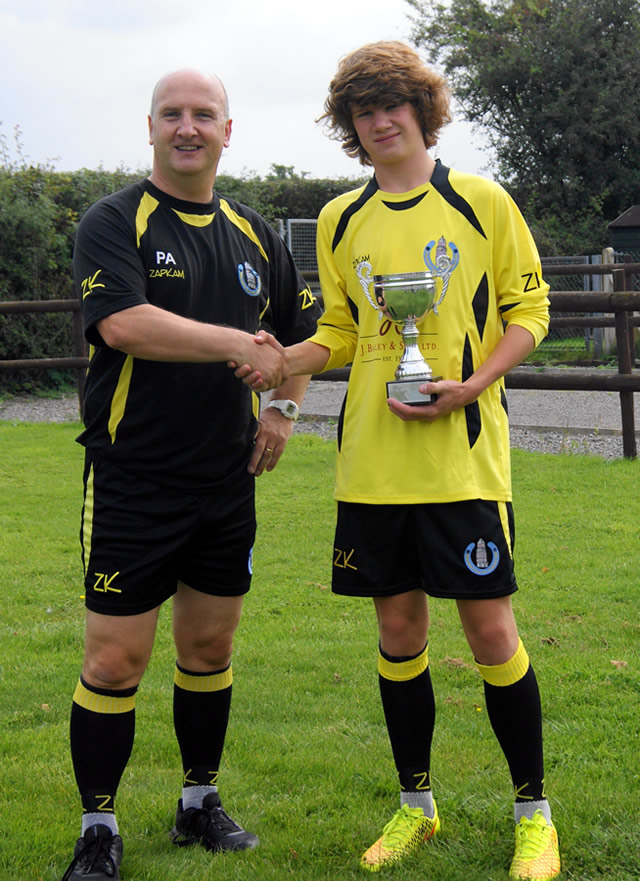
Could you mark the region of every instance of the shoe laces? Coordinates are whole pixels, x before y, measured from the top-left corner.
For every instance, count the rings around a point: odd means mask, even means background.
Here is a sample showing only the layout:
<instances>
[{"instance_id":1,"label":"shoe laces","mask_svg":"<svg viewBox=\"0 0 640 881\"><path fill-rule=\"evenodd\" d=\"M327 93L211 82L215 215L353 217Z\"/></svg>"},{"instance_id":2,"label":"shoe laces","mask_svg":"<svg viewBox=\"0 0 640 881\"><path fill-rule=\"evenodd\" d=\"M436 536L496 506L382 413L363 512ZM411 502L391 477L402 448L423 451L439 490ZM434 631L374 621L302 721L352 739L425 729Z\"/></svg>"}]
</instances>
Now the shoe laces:
<instances>
[{"instance_id":1,"label":"shoe laces","mask_svg":"<svg viewBox=\"0 0 640 881\"><path fill-rule=\"evenodd\" d=\"M79 852L74 858L64 875L62 881L66 881L77 867L82 867L84 875L95 872L101 872L107 876L112 877L116 875L117 868L110 852L113 837L94 837L87 841Z\"/></svg>"},{"instance_id":2,"label":"shoe laces","mask_svg":"<svg viewBox=\"0 0 640 881\"><path fill-rule=\"evenodd\" d=\"M405 842L408 836L410 836L413 832L416 822L424 818L424 813L421 808L411 808L405 803L393 816L389 822L383 827L383 846L392 848Z\"/></svg>"},{"instance_id":3,"label":"shoe laces","mask_svg":"<svg viewBox=\"0 0 640 881\"><path fill-rule=\"evenodd\" d=\"M212 808L204 809L212 824L217 828L225 832L236 832L240 830L240 828L227 814L221 805L219 805Z\"/></svg>"},{"instance_id":4,"label":"shoe laces","mask_svg":"<svg viewBox=\"0 0 640 881\"><path fill-rule=\"evenodd\" d=\"M548 841L550 828L545 819L541 811L537 810L531 820L521 816L520 822L516 826L516 835L519 843L518 856L524 859L532 859L540 855L546 848Z\"/></svg>"},{"instance_id":5,"label":"shoe laces","mask_svg":"<svg viewBox=\"0 0 640 881\"><path fill-rule=\"evenodd\" d=\"M206 796L201 808L189 808L185 813L185 819L189 827L196 835L205 836L208 828L212 825L217 831L227 834L243 831L224 811L217 794Z\"/></svg>"}]
</instances>

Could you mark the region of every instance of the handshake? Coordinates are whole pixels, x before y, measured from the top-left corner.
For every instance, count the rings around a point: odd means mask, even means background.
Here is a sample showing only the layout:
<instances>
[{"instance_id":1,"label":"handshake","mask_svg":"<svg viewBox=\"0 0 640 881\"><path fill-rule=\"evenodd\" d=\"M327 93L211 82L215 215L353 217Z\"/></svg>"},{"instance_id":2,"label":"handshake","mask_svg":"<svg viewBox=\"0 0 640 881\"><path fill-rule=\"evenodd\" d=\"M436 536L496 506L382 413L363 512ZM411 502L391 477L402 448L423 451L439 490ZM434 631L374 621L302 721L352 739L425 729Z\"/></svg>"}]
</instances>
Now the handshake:
<instances>
[{"instance_id":1,"label":"handshake","mask_svg":"<svg viewBox=\"0 0 640 881\"><path fill-rule=\"evenodd\" d=\"M256 392L266 391L281 386L289 377L290 371L287 359L287 351L277 340L273 335L262 330L253 336L242 334L248 338L241 359L227 361L227 366L234 370L235 375Z\"/></svg>"}]
</instances>

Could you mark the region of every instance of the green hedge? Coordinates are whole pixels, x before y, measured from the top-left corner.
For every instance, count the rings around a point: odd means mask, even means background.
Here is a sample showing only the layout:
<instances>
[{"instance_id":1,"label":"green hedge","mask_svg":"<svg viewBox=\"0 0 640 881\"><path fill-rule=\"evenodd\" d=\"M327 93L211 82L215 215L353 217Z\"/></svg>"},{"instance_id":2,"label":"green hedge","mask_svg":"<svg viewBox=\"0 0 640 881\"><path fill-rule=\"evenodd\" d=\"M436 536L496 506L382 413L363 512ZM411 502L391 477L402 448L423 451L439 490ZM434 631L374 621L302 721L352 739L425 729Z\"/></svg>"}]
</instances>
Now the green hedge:
<instances>
[{"instance_id":1,"label":"green hedge","mask_svg":"<svg viewBox=\"0 0 640 881\"><path fill-rule=\"evenodd\" d=\"M123 168L113 171L84 169L69 173L59 172L50 168L30 165L23 160L17 165L9 163L6 159L0 167L0 301L60 299L73 296L71 262L76 226L83 213L97 200L147 175L145 170L133 171ZM218 176L216 188L221 194L252 206L272 223L285 218L315 218L326 201L358 184L354 179L327 180L309 179L288 167L274 166L273 173L263 178L256 176L237 178L227 175ZM70 356L73 352L71 313L35 314L0 316L0 359L9 360ZM74 382L74 371L55 371L25 370L0 374L0 393L32 392L39 389L65 386Z\"/></svg>"},{"instance_id":2,"label":"green hedge","mask_svg":"<svg viewBox=\"0 0 640 881\"><path fill-rule=\"evenodd\" d=\"M149 171L121 168L114 171L84 169L68 173L29 164L19 150L17 164L9 158L6 141L0 133L0 300L45 300L72 297L71 259L77 222L89 206L99 199L147 175ZM330 199L362 183L367 178L311 179L287 166L273 165L271 173L263 177L255 175L238 177L222 174L217 177L216 188L220 194L249 205L261 213L273 225L284 219L314 219ZM0 316L0 359L27 359L70 356L73 352L71 313L38 314ZM531 206L525 211L542 255L592 253L592 239L606 236L591 215L587 214L581 224L568 225L559 217L535 217ZM0 374L0 393L29 392L74 384L75 376L73 370L57 371L31 370Z\"/></svg>"}]
</instances>

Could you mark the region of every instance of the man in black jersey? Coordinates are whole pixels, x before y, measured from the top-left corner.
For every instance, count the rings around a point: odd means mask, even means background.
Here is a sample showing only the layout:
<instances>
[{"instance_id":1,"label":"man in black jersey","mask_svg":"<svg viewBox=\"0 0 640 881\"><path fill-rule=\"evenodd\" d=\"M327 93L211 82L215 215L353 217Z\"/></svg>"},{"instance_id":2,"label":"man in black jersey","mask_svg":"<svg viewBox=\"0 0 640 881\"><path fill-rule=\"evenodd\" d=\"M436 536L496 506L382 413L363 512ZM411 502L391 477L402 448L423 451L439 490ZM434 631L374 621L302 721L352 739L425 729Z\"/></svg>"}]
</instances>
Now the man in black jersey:
<instances>
[{"instance_id":1,"label":"man in black jersey","mask_svg":"<svg viewBox=\"0 0 640 881\"><path fill-rule=\"evenodd\" d=\"M447 85L411 48L397 41L366 45L342 59L326 100L324 118L347 154L375 170L369 183L328 203L318 220L318 263L325 310L313 338L287 350L290 373L314 373L351 363L350 383L339 421L335 496L338 502L332 585L335 593L373 599L379 630L378 673L383 708L400 785L400 805L378 839L362 856L362 868L378 872L438 833L441 823L431 789L430 758L435 711L427 645L430 597L452 598L484 686L488 715L509 767L515 794L515 852L510 871L512 879L552 879L561 871L557 839L544 789L541 709L536 677L517 630L510 599L515 590L508 420L503 375L529 354L548 330L548 286L542 279L537 250L519 210L502 187L492 181L450 169L429 154L450 114ZM419 344L441 380L422 384L425 403L410 407L385 391L403 350L399 330L379 308L373 277L427 270L440 281L437 307L419 322ZM260 388L260 372L241 367L236 374Z\"/></svg>"},{"instance_id":2,"label":"man in black jersey","mask_svg":"<svg viewBox=\"0 0 640 881\"><path fill-rule=\"evenodd\" d=\"M136 690L150 658L160 605L171 597L176 654L173 702L174 724L183 764L183 786L171 835L176 845L201 844L211 852L254 848L259 840L228 817L221 805L216 784L231 702L233 636L251 578L255 528L254 477L275 466L289 438L309 378L290 378L278 347L256 347L252 336L261 327L270 329L285 346L306 339L317 325L318 305L277 235L257 213L213 192L218 162L231 133L227 96L220 80L185 69L165 76L155 87L148 123L154 163L150 177L94 204L80 223L74 256L74 276L82 297L86 335L91 347L83 410L85 428L78 441L85 446L84 502L81 531L87 612L84 664L72 704L70 733L72 758L83 809L82 830L64 881L118 879L123 847L114 810L115 794L133 746ZM280 388L260 413L258 396L229 371L228 361L248 362L265 376L264 389Z\"/></svg>"}]
</instances>

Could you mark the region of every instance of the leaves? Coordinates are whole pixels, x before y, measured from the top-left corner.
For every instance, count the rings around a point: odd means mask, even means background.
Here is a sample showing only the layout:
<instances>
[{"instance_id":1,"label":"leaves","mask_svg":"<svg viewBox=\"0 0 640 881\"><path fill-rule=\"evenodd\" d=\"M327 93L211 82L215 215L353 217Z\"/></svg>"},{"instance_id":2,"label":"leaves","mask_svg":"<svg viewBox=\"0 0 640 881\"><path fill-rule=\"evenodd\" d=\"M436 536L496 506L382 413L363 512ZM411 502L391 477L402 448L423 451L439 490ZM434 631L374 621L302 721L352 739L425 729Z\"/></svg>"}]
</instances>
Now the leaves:
<instances>
[{"instance_id":1,"label":"leaves","mask_svg":"<svg viewBox=\"0 0 640 881\"><path fill-rule=\"evenodd\" d=\"M428 60L443 67L466 118L485 132L497 159L497 177L506 184L528 216L542 220L563 218L555 234L560 235L575 221L581 225L586 236L601 236L584 251L601 249L606 224L640 199L640 5L637 0L496 0L487 4L478 0L453 0L448 7L431 0L406 0L414 10L412 40L427 53ZM553 253L562 252L561 242L555 241Z\"/></svg>"}]
</instances>

